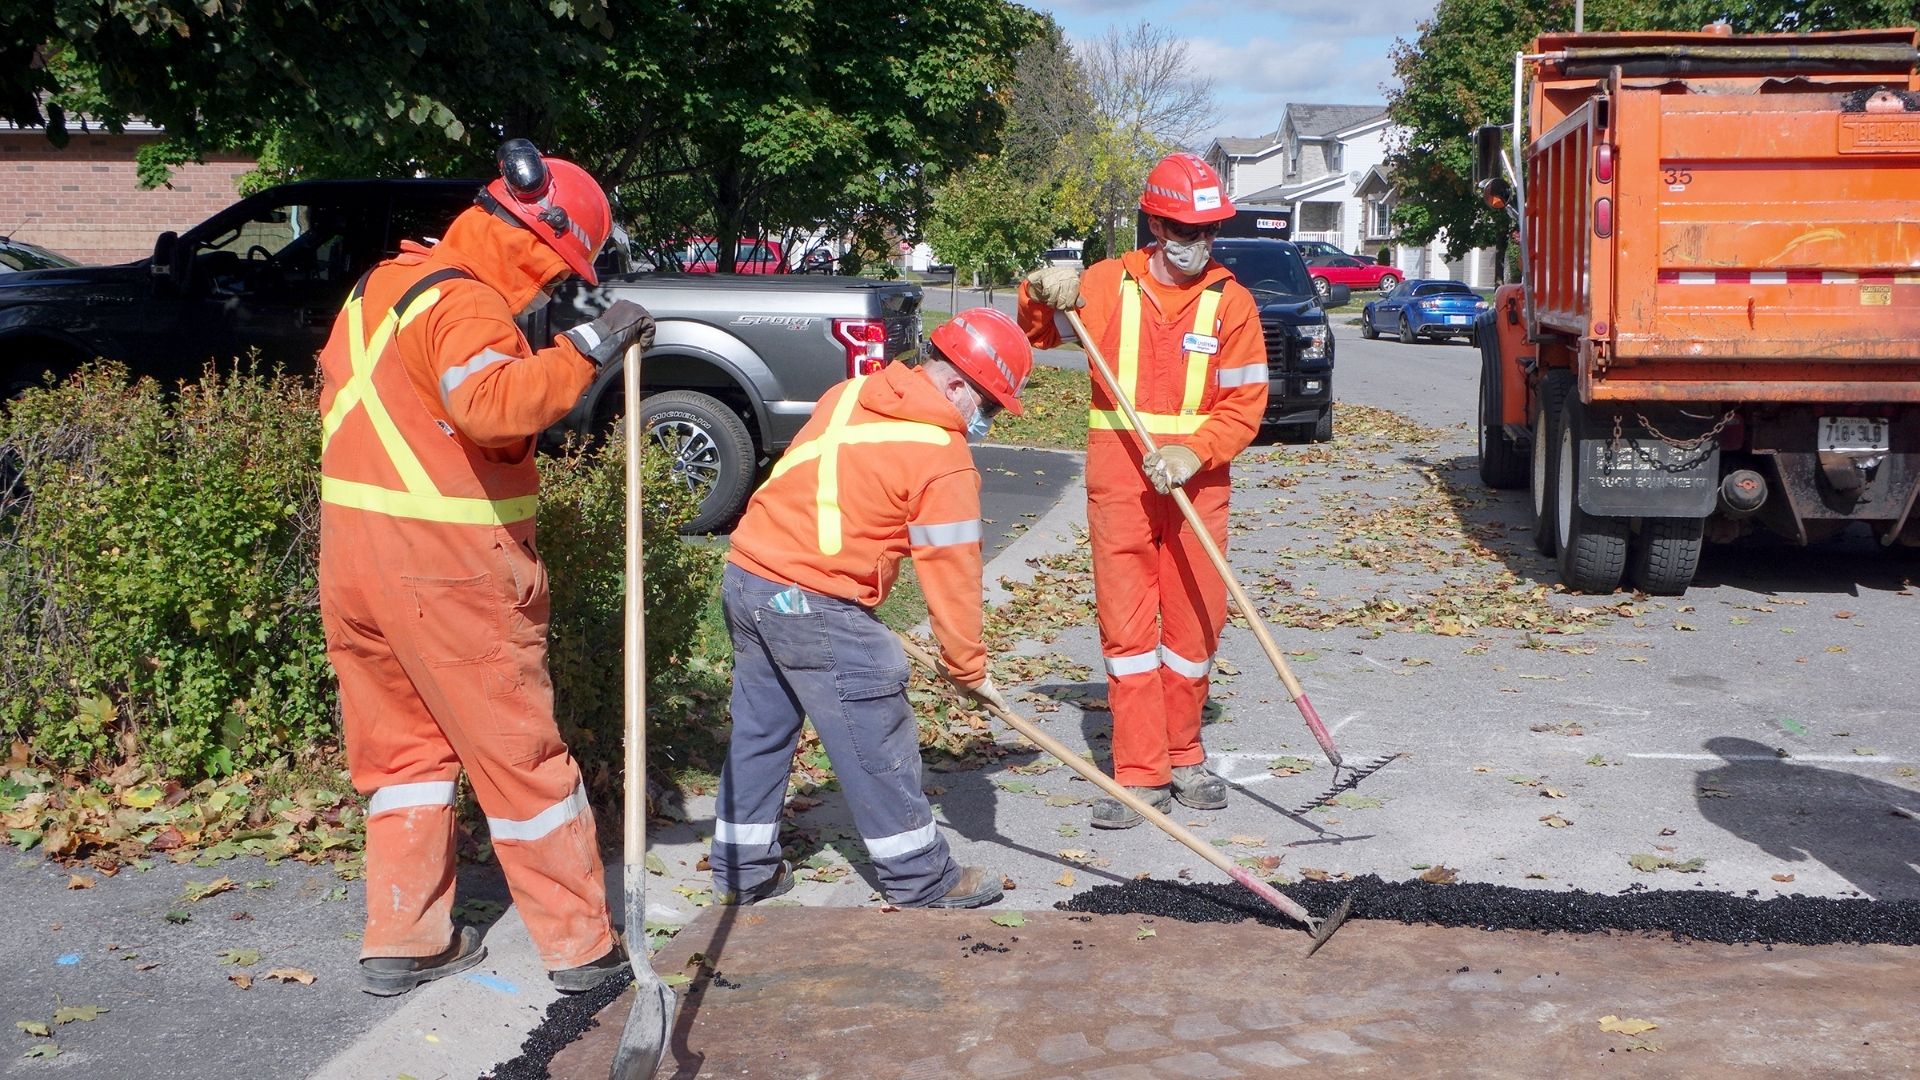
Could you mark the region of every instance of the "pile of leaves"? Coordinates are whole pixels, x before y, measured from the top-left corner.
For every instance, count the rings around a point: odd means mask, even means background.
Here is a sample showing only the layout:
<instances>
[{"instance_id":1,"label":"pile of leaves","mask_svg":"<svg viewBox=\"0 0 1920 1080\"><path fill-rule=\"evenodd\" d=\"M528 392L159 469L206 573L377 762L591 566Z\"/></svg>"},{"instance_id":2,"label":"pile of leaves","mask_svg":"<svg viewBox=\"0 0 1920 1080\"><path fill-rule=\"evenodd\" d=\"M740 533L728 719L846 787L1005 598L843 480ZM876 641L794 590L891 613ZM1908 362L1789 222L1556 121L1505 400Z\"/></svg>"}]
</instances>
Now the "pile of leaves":
<instances>
[{"instance_id":1,"label":"pile of leaves","mask_svg":"<svg viewBox=\"0 0 1920 1080\"><path fill-rule=\"evenodd\" d=\"M991 438L995 442L1071 450L1085 449L1091 382L1086 373L1036 364L1020 397L1026 414L1018 417L1004 413L995 421Z\"/></svg>"}]
</instances>

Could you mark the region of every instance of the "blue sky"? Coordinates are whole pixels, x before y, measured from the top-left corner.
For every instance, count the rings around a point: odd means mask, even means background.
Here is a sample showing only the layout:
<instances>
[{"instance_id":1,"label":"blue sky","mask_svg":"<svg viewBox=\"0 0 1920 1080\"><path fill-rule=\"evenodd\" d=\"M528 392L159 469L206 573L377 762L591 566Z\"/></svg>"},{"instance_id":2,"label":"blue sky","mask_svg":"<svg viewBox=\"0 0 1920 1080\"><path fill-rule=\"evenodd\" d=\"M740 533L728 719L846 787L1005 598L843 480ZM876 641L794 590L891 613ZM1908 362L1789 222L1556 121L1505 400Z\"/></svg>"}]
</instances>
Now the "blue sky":
<instances>
[{"instance_id":1,"label":"blue sky","mask_svg":"<svg viewBox=\"0 0 1920 1080\"><path fill-rule=\"evenodd\" d=\"M1383 85L1393 79L1389 51L1396 37L1413 38L1417 22L1431 14L1436 0L1024 0L1029 6L1051 13L1073 40L1099 37L1111 26L1126 28L1144 20L1184 38L1199 68L1212 76L1221 118L1214 135L1255 136L1276 130L1284 105L1290 101L1330 104L1384 104Z\"/></svg>"}]
</instances>

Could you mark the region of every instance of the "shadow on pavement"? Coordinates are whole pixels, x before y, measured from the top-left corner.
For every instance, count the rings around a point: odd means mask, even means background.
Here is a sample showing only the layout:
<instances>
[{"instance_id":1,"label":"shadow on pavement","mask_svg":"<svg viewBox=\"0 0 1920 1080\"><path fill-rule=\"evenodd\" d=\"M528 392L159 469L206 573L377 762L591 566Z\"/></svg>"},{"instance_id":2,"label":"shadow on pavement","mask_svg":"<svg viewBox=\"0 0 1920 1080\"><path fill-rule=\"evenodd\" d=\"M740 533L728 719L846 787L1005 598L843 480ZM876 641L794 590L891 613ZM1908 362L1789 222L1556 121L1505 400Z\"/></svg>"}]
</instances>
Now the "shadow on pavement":
<instances>
[{"instance_id":1,"label":"shadow on pavement","mask_svg":"<svg viewBox=\"0 0 1920 1080\"><path fill-rule=\"evenodd\" d=\"M1786 862L1820 862L1874 900L1920 900L1920 873L1913 864L1920 859L1920 822L1898 811L1920 812L1920 792L1858 775L1779 757L1773 748L1750 739L1726 736L1708 739L1703 746L1722 758L1722 764L1696 773L1698 807L1705 819Z\"/></svg>"}]
</instances>

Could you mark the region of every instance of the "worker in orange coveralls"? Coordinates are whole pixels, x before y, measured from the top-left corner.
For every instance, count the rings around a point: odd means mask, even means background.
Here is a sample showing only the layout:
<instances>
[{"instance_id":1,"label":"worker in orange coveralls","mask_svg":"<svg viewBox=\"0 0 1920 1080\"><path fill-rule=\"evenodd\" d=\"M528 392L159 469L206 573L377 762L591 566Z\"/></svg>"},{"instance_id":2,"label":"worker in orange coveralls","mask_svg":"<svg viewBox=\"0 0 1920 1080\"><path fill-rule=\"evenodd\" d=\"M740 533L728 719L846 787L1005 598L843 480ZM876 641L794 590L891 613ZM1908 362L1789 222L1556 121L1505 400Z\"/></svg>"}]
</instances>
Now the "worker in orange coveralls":
<instances>
[{"instance_id":1,"label":"worker in orange coveralls","mask_svg":"<svg viewBox=\"0 0 1920 1080\"><path fill-rule=\"evenodd\" d=\"M715 893L724 904L747 904L777 896L793 886L793 867L780 857L779 822L803 716L811 719L827 751L882 887L891 902L904 907L973 908L999 900L1000 876L981 867L956 865L922 788L917 725L907 696L908 662L899 640L873 613L893 585L902 557L912 554L945 666L956 680L1004 707L988 675L983 629L980 478L967 443L984 437L998 412L1023 413L1019 396L1033 365L1031 349L1016 322L991 308L962 311L931 334L932 357L916 368L897 363L832 387L748 506L733 537L722 593L734 651L731 741L720 780L710 861Z\"/></svg>"},{"instance_id":2,"label":"worker in orange coveralls","mask_svg":"<svg viewBox=\"0 0 1920 1080\"><path fill-rule=\"evenodd\" d=\"M1256 302L1228 269L1210 258L1211 241L1234 210L1213 170L1200 157L1182 153L1163 158L1150 173L1140 203L1156 243L1078 271L1062 267L1038 269L1020 286L1019 319L1035 347L1051 348L1072 332L1062 312L1076 309L1160 449L1147 455L1103 379L1093 376L1086 473L1097 612L1113 722L1112 749L1115 779L1164 811L1174 798L1195 809L1222 809L1227 801L1227 784L1207 768L1200 727L1214 655L1226 615L1226 589L1168 492L1183 489L1223 551L1226 545L1231 461L1257 434L1268 396L1267 358ZM1115 799L1095 802L1091 824L1101 828L1131 828L1143 819Z\"/></svg>"},{"instance_id":3,"label":"worker in orange coveralls","mask_svg":"<svg viewBox=\"0 0 1920 1080\"><path fill-rule=\"evenodd\" d=\"M625 300L535 352L514 323L574 274L596 283L592 260L612 227L607 196L584 170L515 139L500 148L501 171L431 249L410 242L356 284L323 352L320 592L328 654L339 681L353 785L369 797L366 848L367 918L361 957L363 990L389 996L472 966L486 955L474 927L453 927L456 780L465 767L512 893L556 988L570 993L593 988L625 965L611 929L595 826L578 767L557 731L546 659L550 593L534 541L537 486L533 438L572 408L600 367L619 357L628 341L651 342L652 318Z\"/></svg>"}]
</instances>

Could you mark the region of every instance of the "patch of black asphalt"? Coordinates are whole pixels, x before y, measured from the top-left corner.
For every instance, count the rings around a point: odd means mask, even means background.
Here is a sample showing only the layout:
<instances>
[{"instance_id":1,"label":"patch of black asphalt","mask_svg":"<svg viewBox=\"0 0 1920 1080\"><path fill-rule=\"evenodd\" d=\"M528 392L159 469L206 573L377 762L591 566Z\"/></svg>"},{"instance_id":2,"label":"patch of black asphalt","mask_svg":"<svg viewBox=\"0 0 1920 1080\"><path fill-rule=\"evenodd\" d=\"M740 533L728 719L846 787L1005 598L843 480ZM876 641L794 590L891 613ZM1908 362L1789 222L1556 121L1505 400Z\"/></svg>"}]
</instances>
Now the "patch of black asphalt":
<instances>
[{"instance_id":1,"label":"patch of black asphalt","mask_svg":"<svg viewBox=\"0 0 1920 1080\"><path fill-rule=\"evenodd\" d=\"M1920 901L1841 899L1797 895L1760 899L1704 890L1631 890L1618 894L1527 889L1478 883L1442 885L1420 881L1388 882L1372 875L1345 882L1302 882L1282 890L1317 915L1325 915L1350 893L1356 898L1350 917L1449 927L1577 933L1638 932L1726 944L1920 944ZM1252 918L1264 924L1299 929L1298 925L1236 885L1146 879L1092 888L1056 905L1061 910L1102 914L1141 914L1192 922L1237 922Z\"/></svg>"},{"instance_id":2,"label":"patch of black asphalt","mask_svg":"<svg viewBox=\"0 0 1920 1080\"><path fill-rule=\"evenodd\" d=\"M489 1080L548 1080L550 1062L560 1050L574 1042L593 1025L596 1014L617 998L633 981L630 971L623 970L591 991L559 998L549 1006L541 1024L532 1030L523 1042L520 1055L495 1067L484 1076Z\"/></svg>"}]
</instances>

